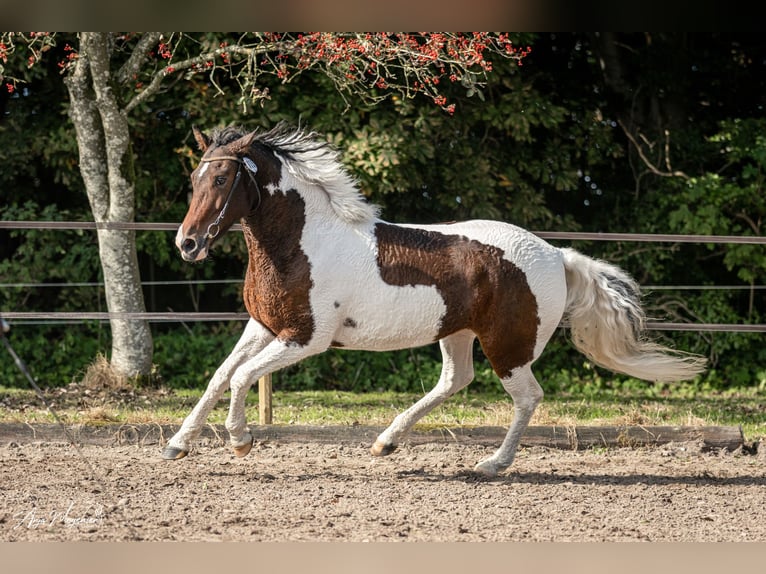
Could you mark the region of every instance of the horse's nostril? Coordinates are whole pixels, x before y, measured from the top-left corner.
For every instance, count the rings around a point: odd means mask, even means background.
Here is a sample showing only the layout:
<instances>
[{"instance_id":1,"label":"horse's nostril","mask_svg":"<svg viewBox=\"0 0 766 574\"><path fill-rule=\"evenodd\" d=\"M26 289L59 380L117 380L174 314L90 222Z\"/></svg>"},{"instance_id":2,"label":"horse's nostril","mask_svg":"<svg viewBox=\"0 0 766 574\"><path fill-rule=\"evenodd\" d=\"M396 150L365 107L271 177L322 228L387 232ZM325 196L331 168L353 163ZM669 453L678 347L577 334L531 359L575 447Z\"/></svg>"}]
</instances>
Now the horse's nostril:
<instances>
[{"instance_id":1,"label":"horse's nostril","mask_svg":"<svg viewBox=\"0 0 766 574\"><path fill-rule=\"evenodd\" d=\"M182 242L181 247L182 251L189 253L193 251L196 247L196 241L191 238L187 238Z\"/></svg>"}]
</instances>

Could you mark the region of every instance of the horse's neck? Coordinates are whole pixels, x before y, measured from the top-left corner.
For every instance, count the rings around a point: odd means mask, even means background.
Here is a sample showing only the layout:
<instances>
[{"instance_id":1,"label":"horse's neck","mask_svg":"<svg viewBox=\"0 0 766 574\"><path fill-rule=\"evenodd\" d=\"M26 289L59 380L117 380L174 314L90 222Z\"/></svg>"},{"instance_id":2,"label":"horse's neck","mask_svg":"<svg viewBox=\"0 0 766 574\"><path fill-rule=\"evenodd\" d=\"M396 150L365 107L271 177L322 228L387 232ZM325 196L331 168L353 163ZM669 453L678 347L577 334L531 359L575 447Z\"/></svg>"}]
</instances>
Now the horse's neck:
<instances>
[{"instance_id":1,"label":"horse's neck","mask_svg":"<svg viewBox=\"0 0 766 574\"><path fill-rule=\"evenodd\" d=\"M248 217L242 220L242 225L249 255L250 266L257 268L265 266L275 266L284 270L291 265L296 258L304 259L301 249L301 240L307 226L314 227L317 222L328 221L326 214L316 212L316 206L307 204L304 195L293 189L286 192L278 190L263 197L261 205Z\"/></svg>"},{"instance_id":2,"label":"horse's neck","mask_svg":"<svg viewBox=\"0 0 766 574\"><path fill-rule=\"evenodd\" d=\"M305 222L304 204L295 192L284 194L277 192L262 203L253 214L241 221L251 263L255 257L262 265L265 258L275 261L281 261L290 256L299 245L302 232Z\"/></svg>"},{"instance_id":3,"label":"horse's neck","mask_svg":"<svg viewBox=\"0 0 766 574\"><path fill-rule=\"evenodd\" d=\"M371 234L375 219L365 223L354 223L344 222L334 210L324 190L299 185L285 187L288 191L276 190L263 196L261 205L247 218L242 220L242 224L250 258L250 266L257 269L267 265L285 269L297 260L303 261L305 257L301 247L301 241L305 233L314 236L329 249L333 248L325 243L329 240L346 241L349 234L355 236ZM283 184L296 184L291 178L283 178Z\"/></svg>"}]
</instances>

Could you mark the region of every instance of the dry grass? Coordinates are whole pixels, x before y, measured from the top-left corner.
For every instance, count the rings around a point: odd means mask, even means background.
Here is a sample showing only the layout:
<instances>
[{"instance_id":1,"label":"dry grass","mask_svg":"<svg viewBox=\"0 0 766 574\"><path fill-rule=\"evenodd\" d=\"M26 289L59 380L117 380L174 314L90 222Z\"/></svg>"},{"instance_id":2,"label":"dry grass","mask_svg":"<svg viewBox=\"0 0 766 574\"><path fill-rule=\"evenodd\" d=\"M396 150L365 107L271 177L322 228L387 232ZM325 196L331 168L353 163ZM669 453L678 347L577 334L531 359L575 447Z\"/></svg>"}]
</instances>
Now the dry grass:
<instances>
[{"instance_id":1,"label":"dry grass","mask_svg":"<svg viewBox=\"0 0 766 574\"><path fill-rule=\"evenodd\" d=\"M116 372L103 354L99 354L91 365L89 365L82 379L79 384L83 388L95 392L100 392L106 390L119 392L132 391L134 387L129 378Z\"/></svg>"},{"instance_id":2,"label":"dry grass","mask_svg":"<svg viewBox=\"0 0 766 574\"><path fill-rule=\"evenodd\" d=\"M747 389L736 393L656 396L614 392L591 396L582 395L546 398L536 411L531 421L534 426L644 426L673 425L692 426L741 425L749 441L766 437L766 415L763 390ZM44 391L61 419L71 424L142 423L179 424L200 398L202 390L177 390L166 388L142 387L114 374L105 358L99 357L89 368L80 382ZM387 426L397 414L413 404L421 395L412 393L355 393L336 391L312 391L292 392L276 391L274 395L274 423L292 425L362 425ZM508 427L513 419L513 404L509 398L468 393L451 398L423 419L420 424L427 427L488 426ZM52 416L32 390L0 388L0 422L53 422ZM219 424L225 420L228 408L228 396L224 396L208 418L208 422ZM247 417L250 422L258 421L258 393L251 392L247 400Z\"/></svg>"},{"instance_id":3,"label":"dry grass","mask_svg":"<svg viewBox=\"0 0 766 574\"><path fill-rule=\"evenodd\" d=\"M85 424L99 424L117 422L119 421L119 417L116 411L103 406L95 406L82 411L78 411L78 422Z\"/></svg>"}]
</instances>

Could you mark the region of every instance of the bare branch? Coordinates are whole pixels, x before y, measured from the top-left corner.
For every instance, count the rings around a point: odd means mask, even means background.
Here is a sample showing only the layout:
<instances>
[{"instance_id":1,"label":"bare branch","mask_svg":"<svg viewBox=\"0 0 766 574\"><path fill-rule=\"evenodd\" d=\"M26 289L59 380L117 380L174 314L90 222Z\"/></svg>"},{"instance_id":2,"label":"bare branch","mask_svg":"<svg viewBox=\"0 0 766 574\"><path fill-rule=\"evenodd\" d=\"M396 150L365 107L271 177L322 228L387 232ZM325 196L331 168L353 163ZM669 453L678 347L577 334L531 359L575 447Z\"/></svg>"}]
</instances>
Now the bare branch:
<instances>
[{"instance_id":1,"label":"bare branch","mask_svg":"<svg viewBox=\"0 0 766 574\"><path fill-rule=\"evenodd\" d=\"M669 150L669 134L667 129L665 133L666 137L665 151L666 149L666 165L669 171L663 171L656 167L646 156L641 145L637 142L635 138L622 121L618 119L618 123L638 154L644 164L650 172L658 176L665 177L680 177L684 179L689 179L689 176L682 171L678 170L671 170L668 156Z\"/></svg>"},{"instance_id":2,"label":"bare branch","mask_svg":"<svg viewBox=\"0 0 766 574\"><path fill-rule=\"evenodd\" d=\"M743 211L741 211L735 214L736 218L744 220L749 226L753 230L754 234L759 235L761 234L760 224L755 222L748 214Z\"/></svg>"}]
</instances>

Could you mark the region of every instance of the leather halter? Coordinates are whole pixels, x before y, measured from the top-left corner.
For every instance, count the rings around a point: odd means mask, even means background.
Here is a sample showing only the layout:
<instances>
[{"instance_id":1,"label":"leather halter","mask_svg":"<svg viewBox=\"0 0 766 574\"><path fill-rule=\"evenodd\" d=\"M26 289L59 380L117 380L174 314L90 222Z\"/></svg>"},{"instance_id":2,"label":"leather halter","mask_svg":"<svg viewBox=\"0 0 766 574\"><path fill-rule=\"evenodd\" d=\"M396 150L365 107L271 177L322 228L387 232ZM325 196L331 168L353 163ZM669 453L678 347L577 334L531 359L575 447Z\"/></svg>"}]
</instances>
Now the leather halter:
<instances>
[{"instance_id":1,"label":"leather halter","mask_svg":"<svg viewBox=\"0 0 766 574\"><path fill-rule=\"evenodd\" d=\"M259 205L260 203L260 189L255 179L254 175L257 171L257 166L250 158L235 156L216 156L218 157L204 158L199 162L210 162L222 160L229 160L237 162L238 166L235 178L230 188L224 204L215 221L209 225L206 234L206 239L213 239L220 233L220 223L224 216L234 191L240 181L241 175L241 168L244 165L251 180L255 186L259 196Z\"/></svg>"}]
</instances>

